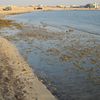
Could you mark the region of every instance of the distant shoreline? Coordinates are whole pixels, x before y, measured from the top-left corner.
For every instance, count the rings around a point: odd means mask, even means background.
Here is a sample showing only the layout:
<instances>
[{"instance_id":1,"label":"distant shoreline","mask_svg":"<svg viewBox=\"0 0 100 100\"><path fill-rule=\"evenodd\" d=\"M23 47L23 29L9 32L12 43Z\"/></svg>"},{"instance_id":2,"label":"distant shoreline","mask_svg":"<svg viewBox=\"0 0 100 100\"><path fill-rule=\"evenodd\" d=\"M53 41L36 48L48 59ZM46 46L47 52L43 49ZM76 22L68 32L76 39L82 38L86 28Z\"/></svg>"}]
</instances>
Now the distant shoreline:
<instances>
[{"instance_id":1,"label":"distant shoreline","mask_svg":"<svg viewBox=\"0 0 100 100\"><path fill-rule=\"evenodd\" d=\"M3 15L9 15L18 14L27 13L35 11L54 11L58 10L56 11L61 10L76 10L80 11L78 10L82 11L86 11L90 10L88 11L92 10L96 11L94 10L99 11L100 9L100 8L96 9L97 8L61 8L53 6L40 7L40 8L32 6L22 7L24 6L17 7L19 6L11 6L11 10L6 10L8 11L4 10L2 10L6 7L4 6L0 6L0 14Z\"/></svg>"}]
</instances>

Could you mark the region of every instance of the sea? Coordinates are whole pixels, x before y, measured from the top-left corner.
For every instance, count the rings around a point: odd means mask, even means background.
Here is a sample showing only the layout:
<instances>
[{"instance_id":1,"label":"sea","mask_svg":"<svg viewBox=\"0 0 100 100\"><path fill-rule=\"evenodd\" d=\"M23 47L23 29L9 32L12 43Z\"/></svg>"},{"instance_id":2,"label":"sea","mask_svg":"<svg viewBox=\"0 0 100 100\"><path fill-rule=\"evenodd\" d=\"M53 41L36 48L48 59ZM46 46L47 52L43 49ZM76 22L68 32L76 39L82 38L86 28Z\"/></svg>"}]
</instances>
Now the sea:
<instances>
[{"instance_id":1,"label":"sea","mask_svg":"<svg viewBox=\"0 0 100 100\"><path fill-rule=\"evenodd\" d=\"M40 81L42 81L52 93L54 95L59 99L57 100L100 100L100 11L79 11L75 10L73 11L35 11L31 13L20 14L18 15L7 16L7 18L15 21L19 23L23 23L26 25L28 25L36 27L43 28L51 32L57 33L64 34L63 38L59 39L58 38L54 39L50 38L49 40L34 39L29 43L25 42L23 39L19 41L13 41L13 42L19 50L22 55L27 58L27 61L34 72L38 77Z\"/></svg>"}]
</instances>

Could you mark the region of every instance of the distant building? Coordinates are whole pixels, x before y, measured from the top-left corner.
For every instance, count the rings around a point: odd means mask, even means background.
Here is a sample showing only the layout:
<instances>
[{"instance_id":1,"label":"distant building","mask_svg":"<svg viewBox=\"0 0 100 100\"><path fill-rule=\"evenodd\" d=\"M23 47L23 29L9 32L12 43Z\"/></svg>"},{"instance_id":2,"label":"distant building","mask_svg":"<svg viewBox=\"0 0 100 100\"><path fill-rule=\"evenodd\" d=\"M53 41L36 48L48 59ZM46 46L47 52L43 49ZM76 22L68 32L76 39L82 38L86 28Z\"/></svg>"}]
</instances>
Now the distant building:
<instances>
[{"instance_id":1,"label":"distant building","mask_svg":"<svg viewBox=\"0 0 100 100\"><path fill-rule=\"evenodd\" d=\"M71 5L71 8L80 8L80 5Z\"/></svg>"},{"instance_id":2,"label":"distant building","mask_svg":"<svg viewBox=\"0 0 100 100\"><path fill-rule=\"evenodd\" d=\"M100 8L100 4L98 4L98 8Z\"/></svg>"},{"instance_id":3,"label":"distant building","mask_svg":"<svg viewBox=\"0 0 100 100\"><path fill-rule=\"evenodd\" d=\"M98 8L98 5L99 4L95 3L93 4L95 8Z\"/></svg>"},{"instance_id":4,"label":"distant building","mask_svg":"<svg viewBox=\"0 0 100 100\"><path fill-rule=\"evenodd\" d=\"M58 5L55 7L64 8L65 8L65 5Z\"/></svg>"},{"instance_id":5,"label":"distant building","mask_svg":"<svg viewBox=\"0 0 100 100\"><path fill-rule=\"evenodd\" d=\"M39 5L34 8L34 9L38 10L42 10L43 9L43 5Z\"/></svg>"},{"instance_id":6,"label":"distant building","mask_svg":"<svg viewBox=\"0 0 100 100\"><path fill-rule=\"evenodd\" d=\"M12 10L12 7L10 6L6 6L8 7L3 8L3 11L7 11Z\"/></svg>"},{"instance_id":7,"label":"distant building","mask_svg":"<svg viewBox=\"0 0 100 100\"><path fill-rule=\"evenodd\" d=\"M68 5L65 5L65 8L70 8L72 6Z\"/></svg>"},{"instance_id":8,"label":"distant building","mask_svg":"<svg viewBox=\"0 0 100 100\"><path fill-rule=\"evenodd\" d=\"M85 8L98 8L98 4L96 3L92 3L94 4L89 4L85 5Z\"/></svg>"}]
</instances>

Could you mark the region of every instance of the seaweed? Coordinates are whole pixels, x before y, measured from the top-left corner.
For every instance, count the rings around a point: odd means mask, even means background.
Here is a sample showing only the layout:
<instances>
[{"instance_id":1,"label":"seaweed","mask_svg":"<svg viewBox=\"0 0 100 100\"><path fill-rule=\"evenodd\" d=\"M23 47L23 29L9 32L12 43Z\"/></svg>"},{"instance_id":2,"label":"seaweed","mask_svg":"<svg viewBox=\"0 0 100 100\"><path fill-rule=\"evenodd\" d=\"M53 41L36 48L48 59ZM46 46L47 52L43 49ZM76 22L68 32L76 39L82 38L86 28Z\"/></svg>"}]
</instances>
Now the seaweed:
<instances>
[{"instance_id":1,"label":"seaweed","mask_svg":"<svg viewBox=\"0 0 100 100\"><path fill-rule=\"evenodd\" d=\"M0 19L0 29L4 28L8 28L15 27L17 29L22 29L22 24L17 23L11 20L5 19Z\"/></svg>"}]
</instances>

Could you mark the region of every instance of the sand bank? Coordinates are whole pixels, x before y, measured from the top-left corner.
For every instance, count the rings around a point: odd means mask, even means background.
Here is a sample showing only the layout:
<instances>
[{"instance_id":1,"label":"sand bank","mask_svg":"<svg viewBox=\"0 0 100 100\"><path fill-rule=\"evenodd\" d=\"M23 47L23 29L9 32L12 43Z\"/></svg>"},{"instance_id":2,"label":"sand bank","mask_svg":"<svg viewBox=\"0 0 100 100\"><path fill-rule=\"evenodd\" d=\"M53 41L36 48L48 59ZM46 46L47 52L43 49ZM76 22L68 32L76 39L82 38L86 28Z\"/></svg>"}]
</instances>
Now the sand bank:
<instances>
[{"instance_id":1,"label":"sand bank","mask_svg":"<svg viewBox=\"0 0 100 100\"><path fill-rule=\"evenodd\" d=\"M56 100L56 99L38 79L34 74L32 70L29 66L20 55L15 47L11 44L5 39L0 37L0 100Z\"/></svg>"},{"instance_id":2,"label":"sand bank","mask_svg":"<svg viewBox=\"0 0 100 100\"><path fill-rule=\"evenodd\" d=\"M4 15L17 14L30 12L34 11L34 7L27 7L29 6L25 7L21 7L15 6L11 6L11 10L6 11L2 9L7 8L4 6L0 6L0 14Z\"/></svg>"}]
</instances>

